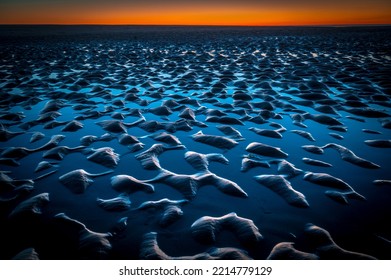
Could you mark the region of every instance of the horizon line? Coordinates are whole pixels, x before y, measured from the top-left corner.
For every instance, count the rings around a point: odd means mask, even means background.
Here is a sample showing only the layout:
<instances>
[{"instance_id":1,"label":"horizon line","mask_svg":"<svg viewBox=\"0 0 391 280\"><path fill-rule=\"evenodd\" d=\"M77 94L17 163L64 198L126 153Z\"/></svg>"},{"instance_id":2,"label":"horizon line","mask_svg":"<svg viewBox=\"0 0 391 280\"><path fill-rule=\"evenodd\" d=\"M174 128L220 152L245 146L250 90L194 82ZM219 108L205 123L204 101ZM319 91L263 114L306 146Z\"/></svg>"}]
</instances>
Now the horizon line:
<instances>
[{"instance_id":1,"label":"horizon line","mask_svg":"<svg viewBox=\"0 0 391 280\"><path fill-rule=\"evenodd\" d=\"M220 24L136 24L128 23L130 24L91 23L0 23L0 26L121 26L144 27L372 27L390 27L391 23L370 23L362 24L358 23L340 24L299 24L277 25L256 25Z\"/></svg>"}]
</instances>

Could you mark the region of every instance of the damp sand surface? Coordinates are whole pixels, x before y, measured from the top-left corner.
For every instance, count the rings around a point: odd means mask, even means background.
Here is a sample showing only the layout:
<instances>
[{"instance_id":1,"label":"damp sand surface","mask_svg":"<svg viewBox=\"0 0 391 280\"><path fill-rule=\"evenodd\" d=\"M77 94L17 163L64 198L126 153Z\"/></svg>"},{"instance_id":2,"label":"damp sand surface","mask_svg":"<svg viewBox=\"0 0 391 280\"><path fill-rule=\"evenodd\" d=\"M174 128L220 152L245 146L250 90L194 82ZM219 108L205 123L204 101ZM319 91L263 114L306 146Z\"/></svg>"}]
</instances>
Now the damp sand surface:
<instances>
[{"instance_id":1,"label":"damp sand surface","mask_svg":"<svg viewBox=\"0 0 391 280\"><path fill-rule=\"evenodd\" d=\"M391 190L389 185L391 170L391 98L390 70L391 66L391 27L266 27L94 26L22 26L0 26L0 91L0 207L1 239L6 244L0 253L0 259L200 259L391 259L390 250L391 231L389 226ZM318 175L310 181L309 174Z\"/></svg>"}]
</instances>

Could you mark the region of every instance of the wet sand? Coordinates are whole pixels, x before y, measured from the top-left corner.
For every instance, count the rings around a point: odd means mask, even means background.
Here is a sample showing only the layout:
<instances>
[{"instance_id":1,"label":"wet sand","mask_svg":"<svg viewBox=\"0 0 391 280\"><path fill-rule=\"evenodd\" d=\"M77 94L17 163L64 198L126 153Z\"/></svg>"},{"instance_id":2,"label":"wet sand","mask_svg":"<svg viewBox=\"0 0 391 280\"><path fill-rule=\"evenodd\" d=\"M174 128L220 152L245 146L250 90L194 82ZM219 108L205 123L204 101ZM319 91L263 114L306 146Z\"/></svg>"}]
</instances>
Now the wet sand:
<instances>
[{"instance_id":1,"label":"wet sand","mask_svg":"<svg viewBox=\"0 0 391 280\"><path fill-rule=\"evenodd\" d=\"M101 26L0 26L0 91L0 208L1 238L5 245L0 254L1 259L308 259L391 259L390 248L391 233L387 222L391 216L390 160L391 122L391 27L261 27Z\"/></svg>"}]
</instances>

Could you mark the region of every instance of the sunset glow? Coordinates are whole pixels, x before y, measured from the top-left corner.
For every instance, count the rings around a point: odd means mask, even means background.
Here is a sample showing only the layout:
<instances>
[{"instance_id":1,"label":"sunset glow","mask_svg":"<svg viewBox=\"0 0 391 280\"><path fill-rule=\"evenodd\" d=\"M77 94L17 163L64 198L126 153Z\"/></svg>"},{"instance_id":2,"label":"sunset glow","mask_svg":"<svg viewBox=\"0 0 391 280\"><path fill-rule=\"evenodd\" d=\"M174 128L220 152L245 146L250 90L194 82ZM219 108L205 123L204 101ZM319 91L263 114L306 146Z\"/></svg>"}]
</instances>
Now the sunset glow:
<instances>
[{"instance_id":1,"label":"sunset glow","mask_svg":"<svg viewBox=\"0 0 391 280\"><path fill-rule=\"evenodd\" d=\"M257 26L280 25L339 25L362 24L391 24L391 1L328 1L324 3L307 1L257 1L168 1L127 1L123 0L107 1L49 1L45 0L31 1L23 0L9 1L5 0L0 3L0 24L114 24L159 25L253 25Z\"/></svg>"}]
</instances>

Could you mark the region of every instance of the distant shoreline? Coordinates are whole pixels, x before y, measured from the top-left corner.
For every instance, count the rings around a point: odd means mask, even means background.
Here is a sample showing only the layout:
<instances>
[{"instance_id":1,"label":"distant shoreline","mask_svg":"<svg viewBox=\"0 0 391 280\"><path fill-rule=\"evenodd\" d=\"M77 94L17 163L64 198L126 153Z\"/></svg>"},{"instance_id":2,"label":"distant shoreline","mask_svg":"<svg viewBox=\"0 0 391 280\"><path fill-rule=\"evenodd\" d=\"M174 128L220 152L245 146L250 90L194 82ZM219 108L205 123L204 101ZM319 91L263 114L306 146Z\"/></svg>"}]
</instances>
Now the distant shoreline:
<instances>
[{"instance_id":1,"label":"distant shoreline","mask_svg":"<svg viewBox=\"0 0 391 280\"><path fill-rule=\"evenodd\" d=\"M191 25L26 25L22 24L18 25L0 25L0 39L5 43L28 43L46 41L57 41L90 40L94 39L105 40L134 40L162 42L203 42L212 40L225 41L234 40L240 37L267 36L332 36L339 34L344 37L350 32L359 33L363 36L367 36L379 32L384 36L389 37L391 33L391 25L366 25L344 26L213 26Z\"/></svg>"}]
</instances>

